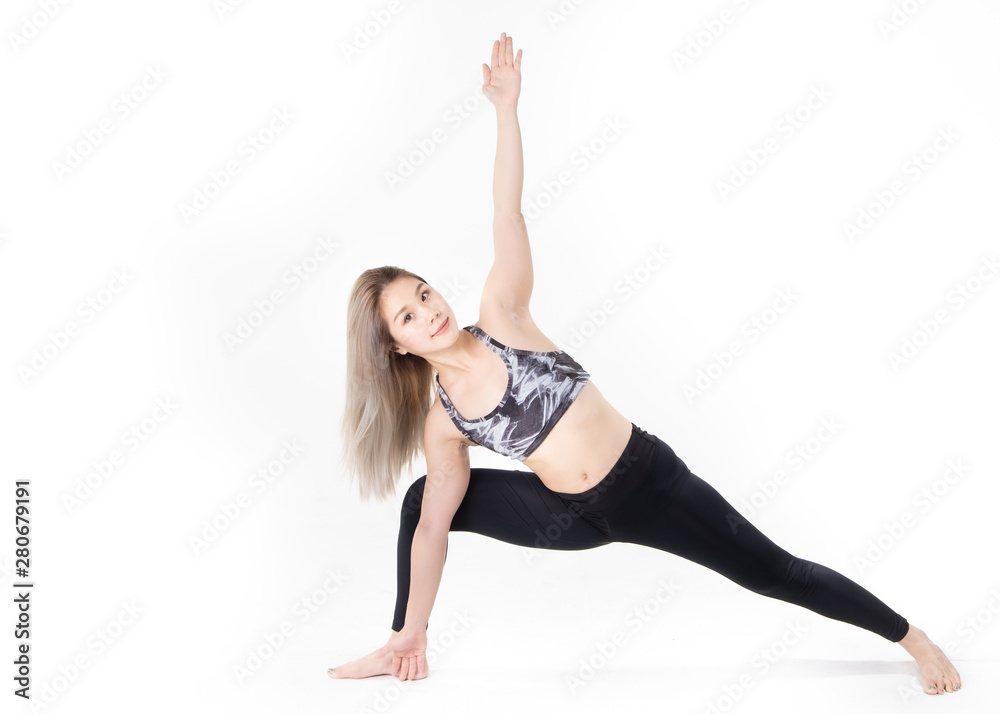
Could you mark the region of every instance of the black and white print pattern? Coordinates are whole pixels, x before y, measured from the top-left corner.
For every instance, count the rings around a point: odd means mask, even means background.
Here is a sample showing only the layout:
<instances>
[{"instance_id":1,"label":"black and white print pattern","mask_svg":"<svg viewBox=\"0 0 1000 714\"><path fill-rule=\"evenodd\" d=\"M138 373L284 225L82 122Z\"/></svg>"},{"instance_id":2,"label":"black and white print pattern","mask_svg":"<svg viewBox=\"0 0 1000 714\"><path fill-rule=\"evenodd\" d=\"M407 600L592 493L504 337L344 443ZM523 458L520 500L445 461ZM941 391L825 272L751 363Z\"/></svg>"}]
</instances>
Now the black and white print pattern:
<instances>
[{"instance_id":1,"label":"black and white print pattern","mask_svg":"<svg viewBox=\"0 0 1000 714\"><path fill-rule=\"evenodd\" d=\"M498 342L476 325L463 327L485 344L505 362L508 373L508 387L499 404L488 415L475 419L466 419L457 412L435 374L435 385L443 405L452 420L464 435L476 443L518 461L524 461L544 439L578 395L590 376L570 355L561 350L547 352L523 350L509 347Z\"/></svg>"}]
</instances>

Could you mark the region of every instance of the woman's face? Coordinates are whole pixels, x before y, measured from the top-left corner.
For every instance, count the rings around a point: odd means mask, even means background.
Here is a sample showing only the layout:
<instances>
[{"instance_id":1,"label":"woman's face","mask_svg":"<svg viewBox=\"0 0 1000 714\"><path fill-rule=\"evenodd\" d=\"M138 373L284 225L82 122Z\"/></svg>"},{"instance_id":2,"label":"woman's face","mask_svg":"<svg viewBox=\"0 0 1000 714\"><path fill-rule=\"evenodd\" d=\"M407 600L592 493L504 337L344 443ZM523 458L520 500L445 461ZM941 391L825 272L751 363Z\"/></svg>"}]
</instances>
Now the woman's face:
<instances>
[{"instance_id":1,"label":"woman's face","mask_svg":"<svg viewBox=\"0 0 1000 714\"><path fill-rule=\"evenodd\" d=\"M451 344L456 336L453 314L446 300L430 286L416 278L406 276L395 279L385 290L382 297L382 313L400 354L410 353L422 355ZM437 332L444 326L444 331Z\"/></svg>"}]
</instances>

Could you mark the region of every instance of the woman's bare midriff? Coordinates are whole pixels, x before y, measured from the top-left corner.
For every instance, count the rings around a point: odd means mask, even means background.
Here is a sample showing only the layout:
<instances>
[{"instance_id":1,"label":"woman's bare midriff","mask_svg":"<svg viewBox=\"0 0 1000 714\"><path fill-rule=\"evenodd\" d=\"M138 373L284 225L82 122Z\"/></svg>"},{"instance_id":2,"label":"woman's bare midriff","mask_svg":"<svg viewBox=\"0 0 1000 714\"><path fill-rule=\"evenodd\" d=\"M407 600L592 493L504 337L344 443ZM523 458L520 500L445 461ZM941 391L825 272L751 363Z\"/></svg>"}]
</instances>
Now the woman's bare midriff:
<instances>
[{"instance_id":1,"label":"woman's bare midriff","mask_svg":"<svg viewBox=\"0 0 1000 714\"><path fill-rule=\"evenodd\" d=\"M632 430L632 422L621 414L607 401L594 383L588 380L578 396L548 434L540 446L522 463L537 475L546 487L558 493L574 494L593 488L610 472L628 444Z\"/></svg>"}]
</instances>

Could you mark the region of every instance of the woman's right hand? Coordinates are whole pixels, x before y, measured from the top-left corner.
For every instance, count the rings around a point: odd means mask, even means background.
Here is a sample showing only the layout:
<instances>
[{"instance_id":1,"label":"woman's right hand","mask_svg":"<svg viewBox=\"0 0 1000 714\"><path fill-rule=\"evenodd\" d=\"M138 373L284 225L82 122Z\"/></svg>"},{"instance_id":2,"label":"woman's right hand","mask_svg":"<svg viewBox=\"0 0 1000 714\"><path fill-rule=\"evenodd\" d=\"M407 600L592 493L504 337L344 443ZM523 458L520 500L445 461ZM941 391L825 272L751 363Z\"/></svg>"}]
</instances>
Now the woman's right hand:
<instances>
[{"instance_id":1,"label":"woman's right hand","mask_svg":"<svg viewBox=\"0 0 1000 714\"><path fill-rule=\"evenodd\" d=\"M425 655L427 644L426 629L412 630L405 626L399 631L392 634L386 644L378 652L380 658L390 651L393 653L391 673L401 680L410 680L426 678L428 674L428 668Z\"/></svg>"},{"instance_id":2,"label":"woman's right hand","mask_svg":"<svg viewBox=\"0 0 1000 714\"><path fill-rule=\"evenodd\" d=\"M518 50L516 58L514 58L512 39L502 32L500 41L495 41L493 47L491 61L492 66L483 65L483 93L494 106L516 106L520 91L521 78L520 74L521 56L522 51Z\"/></svg>"}]
</instances>

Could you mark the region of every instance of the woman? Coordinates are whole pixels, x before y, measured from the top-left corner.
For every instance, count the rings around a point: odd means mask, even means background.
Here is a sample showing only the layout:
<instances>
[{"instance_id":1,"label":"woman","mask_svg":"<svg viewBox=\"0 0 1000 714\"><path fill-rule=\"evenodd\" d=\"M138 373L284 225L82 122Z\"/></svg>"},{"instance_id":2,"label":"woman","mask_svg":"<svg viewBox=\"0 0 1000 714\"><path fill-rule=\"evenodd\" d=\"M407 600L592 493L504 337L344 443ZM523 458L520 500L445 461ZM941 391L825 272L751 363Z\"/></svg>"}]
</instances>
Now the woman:
<instances>
[{"instance_id":1,"label":"woman","mask_svg":"<svg viewBox=\"0 0 1000 714\"><path fill-rule=\"evenodd\" d=\"M670 552L708 567L751 590L869 630L901 645L916 659L926 693L955 692L962 684L956 669L927 635L858 584L825 566L792 556L751 525L714 488L694 474L665 442L635 425L607 402L580 364L554 344L537 328L527 308L534 283L529 241L520 207L523 173L521 143L516 110L520 87L520 49L514 59L512 40L504 34L493 45L491 66L483 65L484 93L497 110L498 139L494 178L494 262L482 294L479 322L460 329L447 301L418 275L390 266L368 270L355 282L348 314L349 370L347 407L343 424L345 455L353 473L359 473L362 498L390 496L402 469L423 448L428 472L411 485L404 500L399 529L397 599L391 636L380 650L327 672L333 678L357 678L390 673L402 680L426 678L426 627L443 570L449 531L470 531L522 546L569 550L591 548L613 542L637 543ZM483 445L523 463L531 472L470 467L468 446Z\"/></svg>"}]
</instances>

